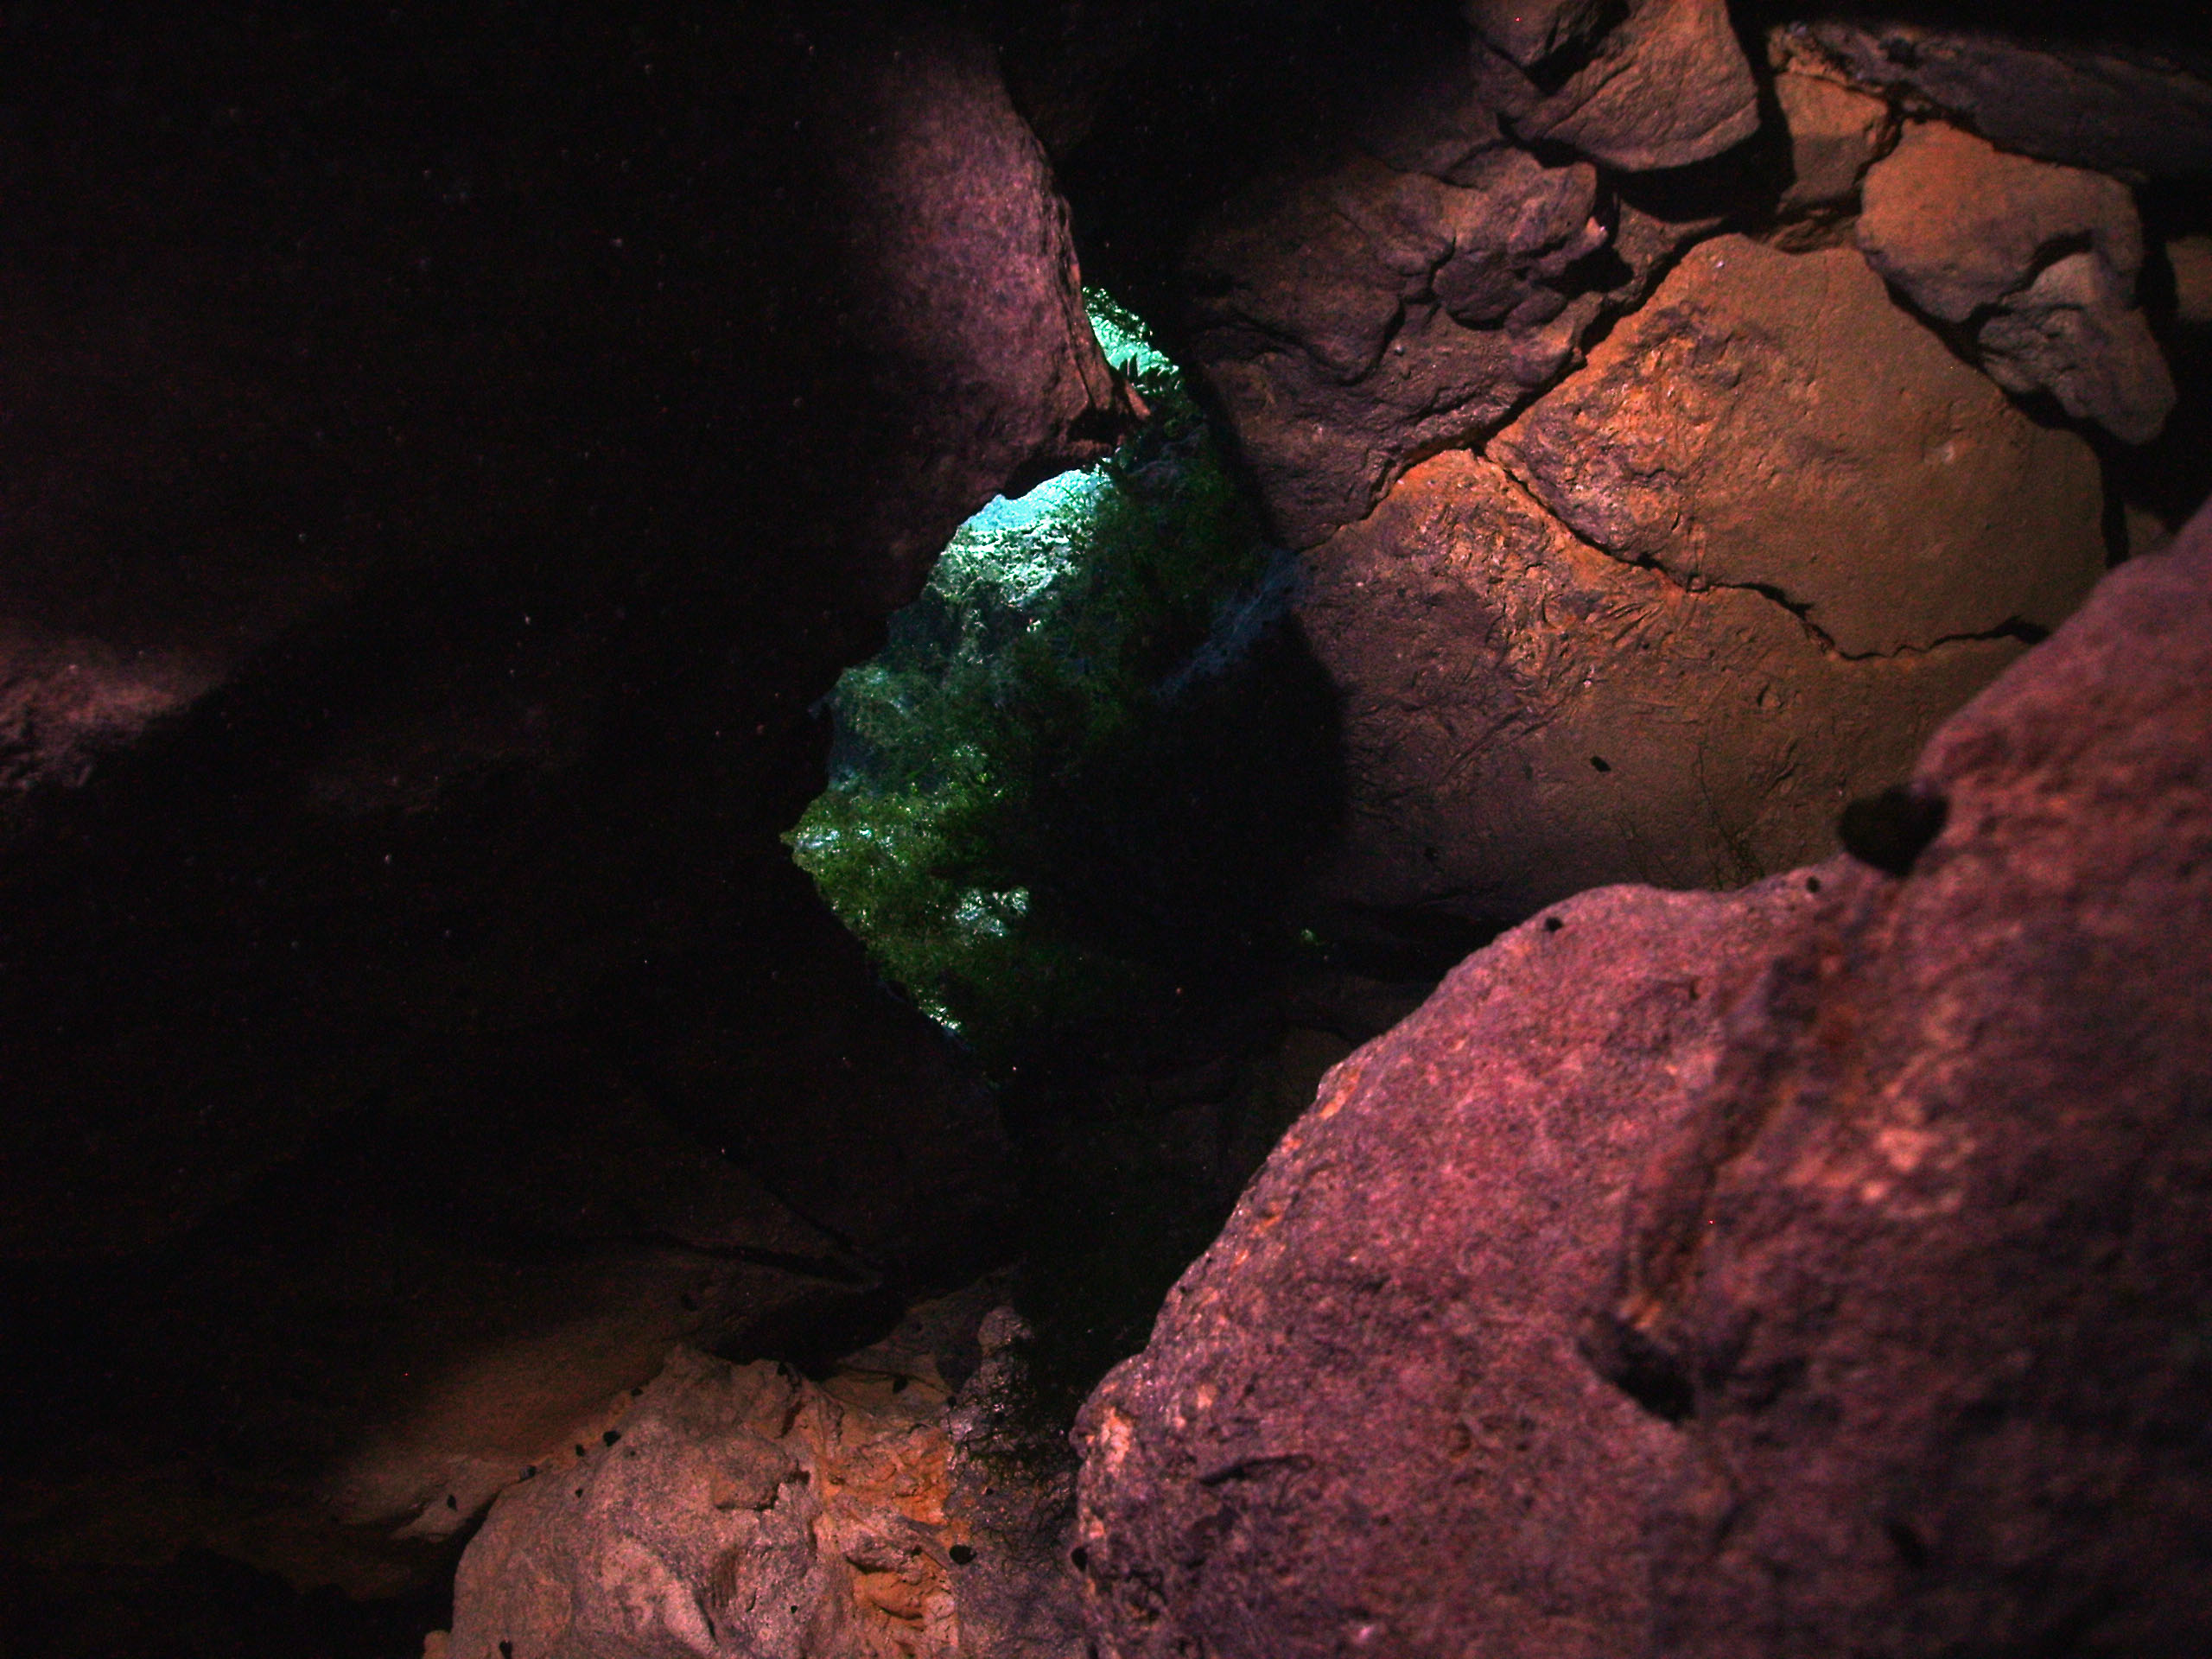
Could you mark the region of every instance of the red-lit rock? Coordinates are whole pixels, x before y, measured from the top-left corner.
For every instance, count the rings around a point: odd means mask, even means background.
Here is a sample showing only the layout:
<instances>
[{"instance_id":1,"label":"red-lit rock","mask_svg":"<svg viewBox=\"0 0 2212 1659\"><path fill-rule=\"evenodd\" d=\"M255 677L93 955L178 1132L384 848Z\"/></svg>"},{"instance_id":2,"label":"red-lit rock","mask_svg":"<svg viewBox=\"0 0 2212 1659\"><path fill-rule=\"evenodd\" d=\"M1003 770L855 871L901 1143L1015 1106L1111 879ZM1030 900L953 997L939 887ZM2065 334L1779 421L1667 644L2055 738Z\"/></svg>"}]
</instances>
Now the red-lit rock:
<instances>
[{"instance_id":1,"label":"red-lit rock","mask_svg":"<svg viewBox=\"0 0 2212 1659\"><path fill-rule=\"evenodd\" d=\"M1785 255L1738 236L1704 242L1682 260L1649 301L1592 352L1589 366L1536 404L1490 446L1496 456L1580 537L1626 560L1652 562L1686 582L1770 590L1850 658L1884 654L1994 632L2015 621L2048 627L2067 615L2103 569L2101 477L2088 444L2034 424L1886 296L1881 283L1848 249Z\"/></svg>"},{"instance_id":2,"label":"red-lit rock","mask_svg":"<svg viewBox=\"0 0 2212 1659\"><path fill-rule=\"evenodd\" d=\"M1845 858L1724 898L1610 889L1566 904L1468 959L1420 1013L1340 1065L1169 1300L1146 1351L1113 1373L1084 1408L1082 1530L1103 1648L1109 1655L1397 1653L1749 1655L2051 1650L2184 1656L2212 1643L2212 1376L2202 1339L2212 1317L2212 1058L2202 1009L2212 948L2212 518L2201 517L2173 551L2120 568L2074 619L1937 733L1916 773L1921 799L1947 803L1897 861L1902 878Z\"/></svg>"}]
</instances>

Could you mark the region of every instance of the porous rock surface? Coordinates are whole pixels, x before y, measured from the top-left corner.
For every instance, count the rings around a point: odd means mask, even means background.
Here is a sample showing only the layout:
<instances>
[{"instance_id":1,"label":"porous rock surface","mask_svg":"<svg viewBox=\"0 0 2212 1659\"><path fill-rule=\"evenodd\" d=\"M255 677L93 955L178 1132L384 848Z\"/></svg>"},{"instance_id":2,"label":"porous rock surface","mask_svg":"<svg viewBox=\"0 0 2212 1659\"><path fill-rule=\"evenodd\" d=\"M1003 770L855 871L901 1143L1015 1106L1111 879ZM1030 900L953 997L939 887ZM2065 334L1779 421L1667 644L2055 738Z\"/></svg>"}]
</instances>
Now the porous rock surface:
<instances>
[{"instance_id":1,"label":"porous rock surface","mask_svg":"<svg viewBox=\"0 0 2212 1659\"><path fill-rule=\"evenodd\" d=\"M1571 901L1469 959L1414 1019L1344 1062L1170 1300L1144 1353L1113 1372L1084 1408L1081 1524L1103 1649L1110 1654L1496 1653L2200 1653L2212 1637L2212 1376L2202 1358L2212 1275L2212 1057L2202 1009L2212 946L2212 518L2201 517L2172 551L2123 566L2077 616L1942 728L1915 774L1920 799L1948 803L1902 878L1845 858L1724 898L1613 889Z\"/></svg>"},{"instance_id":2,"label":"porous rock surface","mask_svg":"<svg viewBox=\"0 0 2212 1659\"><path fill-rule=\"evenodd\" d=\"M2143 230L2132 195L2124 185L2105 175L2012 156L1942 122L1910 124L1892 153L1869 173L1855 235L1870 264L1919 308L1944 321L1971 326L1979 357L1994 379L2018 395L2048 390L2075 417L2094 420L2128 442L2145 443L2157 435L2177 399L2171 375L2134 296L2144 259Z\"/></svg>"},{"instance_id":3,"label":"porous rock surface","mask_svg":"<svg viewBox=\"0 0 2212 1659\"><path fill-rule=\"evenodd\" d=\"M1779 880L1726 898L1612 888L1573 899L1469 960L1408 1020L1343 1062L1246 1192L1221 1237L1173 1291L1146 1351L1112 1372L1084 1408L1079 1536L1103 1651L1120 1659L1211 1651L1229 1659L1344 1653L1599 1656L1633 1651L1649 1619L1640 1500L1683 1456L1682 1437L1600 1379L1576 1350L1578 1320L1608 1281L1630 1187L1659 1142L1682 1122L1720 1047L1719 1011L1746 988L1789 923L1815 902L1800 881Z\"/></svg>"},{"instance_id":4,"label":"porous rock surface","mask_svg":"<svg viewBox=\"0 0 2212 1659\"><path fill-rule=\"evenodd\" d=\"M668 1652L818 1659L950 1659L958 1650L948 1549L961 1540L946 1527L948 1440L925 1408L903 1411L887 1395L879 1412L844 1402L784 1366L764 1361L740 1367L681 1349L620 1423L572 1465L543 1471L504 1496L462 1559L448 1653L455 1659L654 1659Z\"/></svg>"}]
</instances>

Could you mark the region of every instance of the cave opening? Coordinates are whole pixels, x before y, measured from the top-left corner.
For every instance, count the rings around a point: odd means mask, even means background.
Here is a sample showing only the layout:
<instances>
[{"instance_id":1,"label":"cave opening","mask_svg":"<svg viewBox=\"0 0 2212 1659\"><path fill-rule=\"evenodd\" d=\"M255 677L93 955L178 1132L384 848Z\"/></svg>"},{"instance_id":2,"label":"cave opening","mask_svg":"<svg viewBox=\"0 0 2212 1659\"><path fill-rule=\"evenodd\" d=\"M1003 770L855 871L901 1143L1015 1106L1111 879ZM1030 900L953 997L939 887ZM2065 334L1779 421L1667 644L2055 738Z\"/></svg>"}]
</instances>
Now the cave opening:
<instances>
[{"instance_id":1,"label":"cave opening","mask_svg":"<svg viewBox=\"0 0 2212 1659\"><path fill-rule=\"evenodd\" d=\"M1034 1072L1143 1068L1187 1054L1231 1005L1269 983L1300 945L1288 900L1300 861L1332 811L1333 733L1327 687L1284 623L1297 588L1298 561L1271 541L1183 376L1137 316L1094 289L1085 302L1101 345L1151 411L1141 429L1112 455L983 506L952 537L922 594L891 619L882 652L844 674L826 704L834 724L829 785L786 837L795 858L893 985L952 1034L1001 1083Z\"/></svg>"}]
</instances>

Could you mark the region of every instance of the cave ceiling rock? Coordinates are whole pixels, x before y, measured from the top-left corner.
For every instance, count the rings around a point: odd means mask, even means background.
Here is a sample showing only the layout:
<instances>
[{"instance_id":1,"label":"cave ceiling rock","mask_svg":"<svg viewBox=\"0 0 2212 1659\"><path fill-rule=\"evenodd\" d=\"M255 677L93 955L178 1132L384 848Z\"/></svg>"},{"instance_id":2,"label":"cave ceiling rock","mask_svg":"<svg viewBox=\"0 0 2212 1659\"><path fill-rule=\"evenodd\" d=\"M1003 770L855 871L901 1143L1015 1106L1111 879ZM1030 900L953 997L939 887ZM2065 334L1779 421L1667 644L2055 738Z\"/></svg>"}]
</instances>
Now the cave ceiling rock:
<instances>
[{"instance_id":1,"label":"cave ceiling rock","mask_svg":"<svg viewBox=\"0 0 2212 1659\"><path fill-rule=\"evenodd\" d=\"M1560 144L1601 163L1630 174L1675 168L1712 159L1751 137L1759 128L1758 87L1729 18L1726 0L1630 0L1618 21L1594 35L1615 14L1583 0L1525 8L1495 0L1471 0L1466 10L1477 35L1477 80L1518 138L1532 145ZM1545 73L1563 60L1571 69L1561 84Z\"/></svg>"},{"instance_id":2,"label":"cave ceiling rock","mask_svg":"<svg viewBox=\"0 0 2212 1659\"><path fill-rule=\"evenodd\" d=\"M1769 33L1769 57L1886 95L1921 115L1943 115L2008 151L2126 177L2198 181L2212 176L2212 91L2201 54L2193 64L2139 49L2037 43L1991 30L1948 29L1907 22L1836 18L1780 25Z\"/></svg>"},{"instance_id":3,"label":"cave ceiling rock","mask_svg":"<svg viewBox=\"0 0 2212 1659\"><path fill-rule=\"evenodd\" d=\"M1892 145L1897 124L1886 101L1870 93L1821 77L1783 69L1774 79L1776 95L1789 143L1792 176L1777 204L1783 215L1847 207L1857 199L1860 182L1869 167Z\"/></svg>"},{"instance_id":4,"label":"cave ceiling rock","mask_svg":"<svg viewBox=\"0 0 2212 1659\"><path fill-rule=\"evenodd\" d=\"M1902 878L1844 857L1725 897L1614 887L1568 900L1463 963L1419 1014L1340 1064L1169 1299L1145 1351L1109 1374L1083 1410L1080 1534L1103 1651L1116 1659L1341 1651L1686 1656L1960 1650L2194 1654L2212 1646L2212 1373L2202 1362L2212 1274L2212 1058L2202 1009L2212 948L2212 518L2201 515L2172 550L2120 566L2075 616L1941 728L1914 776L1948 816Z\"/></svg>"},{"instance_id":5,"label":"cave ceiling rock","mask_svg":"<svg viewBox=\"0 0 2212 1659\"><path fill-rule=\"evenodd\" d=\"M1892 656L1845 659L1764 594L1723 586L1696 593L1658 569L1629 564L1580 541L1491 461L1454 449L1416 464L1364 522L1346 527L1308 554L1297 624L1341 696L1349 812L1314 879L1316 897L1337 913L1446 912L1479 925L1516 920L1569 893L1631 878L1671 887L1725 887L1821 855L1843 801L1893 782L1936 725L2024 649L2016 639L1966 639Z\"/></svg>"},{"instance_id":6,"label":"cave ceiling rock","mask_svg":"<svg viewBox=\"0 0 2212 1659\"><path fill-rule=\"evenodd\" d=\"M1975 353L1992 377L2017 395L2047 391L2075 418L2094 421L2128 443L2146 443L2158 434L2176 402L2176 391L2159 347L2134 299L2145 252L2142 225L2128 187L2103 175L2010 155L1944 122L1910 124L1894 151L1869 172L1855 236L1870 264L1923 312L1970 330Z\"/></svg>"},{"instance_id":7,"label":"cave ceiling rock","mask_svg":"<svg viewBox=\"0 0 2212 1659\"><path fill-rule=\"evenodd\" d=\"M1581 538L1621 558L1653 563L1691 585L1749 587L1774 594L1847 658L1890 653L2025 625L2047 629L2067 615L2103 570L2102 484L2094 452L2078 436L2036 425L1890 298L1879 279L1847 248L1789 255L1732 234L1703 242L1590 355L1589 362L1494 439L1489 451Z\"/></svg>"},{"instance_id":8,"label":"cave ceiling rock","mask_svg":"<svg viewBox=\"0 0 2212 1659\"><path fill-rule=\"evenodd\" d=\"M1615 200L1589 163L1547 164L1519 149L1500 146L1477 155L1452 183L1357 155L1322 174L1275 177L1246 192L1199 233L1185 258L1194 357L1224 407L1279 534L1300 548L1368 513L1389 480L1416 454L1491 430L1568 363L1579 339L1602 314L1630 303L1697 226L1675 223ZM1608 289L1585 287L1582 270L1608 247L1621 261Z\"/></svg>"}]
</instances>

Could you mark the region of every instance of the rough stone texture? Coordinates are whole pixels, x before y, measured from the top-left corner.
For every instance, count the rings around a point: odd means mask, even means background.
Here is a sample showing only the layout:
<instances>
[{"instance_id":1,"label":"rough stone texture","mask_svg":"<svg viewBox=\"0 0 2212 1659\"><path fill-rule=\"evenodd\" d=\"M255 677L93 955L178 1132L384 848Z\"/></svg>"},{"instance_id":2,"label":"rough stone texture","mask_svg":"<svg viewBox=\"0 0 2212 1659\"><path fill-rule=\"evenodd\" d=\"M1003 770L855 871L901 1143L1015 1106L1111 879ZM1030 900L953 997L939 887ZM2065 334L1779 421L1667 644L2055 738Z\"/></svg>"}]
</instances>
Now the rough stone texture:
<instances>
[{"instance_id":1,"label":"rough stone texture","mask_svg":"<svg viewBox=\"0 0 2212 1659\"><path fill-rule=\"evenodd\" d=\"M1538 3L1522 3L1518 0L1464 0L1463 9L1469 24L1481 41L1522 69L1532 69L1560 53L1584 44L1606 23L1606 10L1600 0L1542 0Z\"/></svg>"},{"instance_id":2,"label":"rough stone texture","mask_svg":"<svg viewBox=\"0 0 2212 1659\"><path fill-rule=\"evenodd\" d=\"M2076 437L2036 426L1889 300L1880 283L1849 250L1787 255L1736 236L1702 243L1675 268L1651 299L1592 352L1588 365L1497 437L1490 451L1582 538L1624 559L1651 563L1689 583L1770 589L1848 657L1888 653L2027 624L2048 627L2068 613L2102 570L2101 489L2093 453Z\"/></svg>"},{"instance_id":3,"label":"rough stone texture","mask_svg":"<svg viewBox=\"0 0 2212 1659\"><path fill-rule=\"evenodd\" d=\"M1554 167L1513 148L1486 149L1454 172L1459 184L1359 156L1320 176L1274 180L1244 194L1200 235L1188 255L1193 354L1226 411L1280 535L1304 547L1368 512L1388 481L1417 454L1491 430L1566 365L1577 340L1603 312L1632 302L1689 230L1611 200L1587 163ZM1620 269L1603 268L1609 248Z\"/></svg>"},{"instance_id":4,"label":"rough stone texture","mask_svg":"<svg viewBox=\"0 0 2212 1659\"><path fill-rule=\"evenodd\" d=\"M2126 187L2104 175L2005 155L1975 137L1939 122L1910 125L1894 152L1868 175L1856 238L1871 264L1924 312L1951 323L1973 323L1977 354L1995 379L2017 394L2048 390L2076 418L2094 420L2129 443L2155 438L2177 400L2175 389L2157 343L2133 299L2145 251L2140 221Z\"/></svg>"},{"instance_id":5,"label":"rough stone texture","mask_svg":"<svg viewBox=\"0 0 2212 1659\"><path fill-rule=\"evenodd\" d=\"M1882 658L1844 660L1774 600L1743 588L1693 592L1661 571L1629 566L1579 541L1491 462L1452 451L1414 467L1370 517L1310 553L1299 626L1342 693L1350 815L1316 892L1350 925L1376 913L1445 913L1481 925L1515 921L1567 893L1628 878L1673 887L1728 887L1821 855L1842 803L1901 777L1930 731L2022 650L2012 639L1966 640Z\"/></svg>"},{"instance_id":6,"label":"rough stone texture","mask_svg":"<svg viewBox=\"0 0 2212 1659\"><path fill-rule=\"evenodd\" d=\"M1753 979L1777 938L1815 900L1793 879L1723 898L1615 888L1577 897L1470 959L1406 1022L1346 1059L1246 1192L1221 1237L1172 1293L1146 1351L1109 1375L1083 1410L1080 1537L1103 1652L1120 1659L1205 1652L1237 1659L1337 1654L1599 1656L1637 1651L1649 1620L1641 1498L1681 1457L1681 1437L1597 1378L1574 1346L1580 1319L1612 1269L1628 1190L1656 1145L1682 1121L1719 1050L1719 1011Z\"/></svg>"},{"instance_id":7,"label":"rough stone texture","mask_svg":"<svg viewBox=\"0 0 2212 1659\"><path fill-rule=\"evenodd\" d=\"M1897 126L1888 105L1879 98L1809 74L1785 73L1777 75L1773 85L1788 132L1792 175L1780 199L1779 207L1785 214L1848 205L1857 198L1860 181L1869 166L1888 147Z\"/></svg>"},{"instance_id":8,"label":"rough stone texture","mask_svg":"<svg viewBox=\"0 0 2212 1659\"><path fill-rule=\"evenodd\" d=\"M1902 883L1864 871L1835 883L1734 1020L1730 1050L1686 1145L1648 1177L1613 1319L1687 1395L1698 1454L1655 1510L1661 1650L1717 1656L1961 1651L2184 1656L2212 1646L2212 1119L2205 995L2212 958L2212 519L2201 514L2171 551L2120 567L2078 617L1939 732L1915 774L1918 788L1948 802L1948 824Z\"/></svg>"},{"instance_id":9,"label":"rough stone texture","mask_svg":"<svg viewBox=\"0 0 2212 1659\"><path fill-rule=\"evenodd\" d=\"M1729 19L1726 0L1630 0L1625 16L1595 41L1584 61L1555 89L1522 72L1538 65L1543 48L1573 42L1596 9L1541 7L1532 10L1483 4L1471 7L1471 18L1482 39L1497 45L1497 54L1478 48L1477 79L1519 137L1530 143L1561 144L1607 166L1632 173L1677 168L1711 159L1751 137L1759 126L1757 84Z\"/></svg>"},{"instance_id":10,"label":"rough stone texture","mask_svg":"<svg viewBox=\"0 0 2212 1659\"><path fill-rule=\"evenodd\" d=\"M2121 567L2077 616L1937 734L1916 777L1948 817L1903 879L1845 858L1725 898L1612 889L1575 899L1469 959L1417 1015L1340 1066L1169 1300L1146 1351L1110 1375L1084 1410L1081 1527L1103 1649L1113 1656L1661 1652L1689 1656L2071 1652L2181 1658L2212 1643L2212 1128L2203 991L2212 964L2212 518L2201 517L2172 551Z\"/></svg>"},{"instance_id":11,"label":"rough stone texture","mask_svg":"<svg viewBox=\"0 0 2212 1659\"><path fill-rule=\"evenodd\" d=\"M770 1361L737 1367L680 1349L618 1427L572 1466L546 1470L505 1494L462 1558L448 1652L454 1659L659 1659L664 1655L789 1656L791 1659L950 1659L960 1651L949 1550L963 1540L944 1516L949 1444L926 1388L851 1402Z\"/></svg>"},{"instance_id":12,"label":"rough stone texture","mask_svg":"<svg viewBox=\"0 0 2212 1659\"><path fill-rule=\"evenodd\" d=\"M1770 36L1770 53L1889 94L1923 111L1950 116L2006 149L2069 165L2119 174L2191 180L2212 175L2212 87L2200 63L2193 69L2154 54L2090 47L2033 44L1993 31L1934 28L1913 23L1828 20L1782 26Z\"/></svg>"},{"instance_id":13,"label":"rough stone texture","mask_svg":"<svg viewBox=\"0 0 2212 1659\"><path fill-rule=\"evenodd\" d=\"M1068 1560L1074 1469L1065 1443L1045 1444L1025 1399L1027 1327L1002 1301L1002 1275L913 1308L893 1332L838 1362L818 1384L768 1361L738 1367L678 1348L658 1378L610 1426L509 1487L462 1561L447 1653L456 1659L554 1656L609 1659L671 1652L851 1659L1084 1659L1089 1651L1079 1586Z\"/></svg>"},{"instance_id":14,"label":"rough stone texture","mask_svg":"<svg viewBox=\"0 0 2212 1659\"><path fill-rule=\"evenodd\" d=\"M925 1020L887 997L779 841L820 784L824 732L808 711L912 588L958 519L1000 488L1105 448L1128 411L1083 321L1065 210L982 44L952 25L874 6L693 6L560 19L499 5L311 17L282 29L229 3L176 12L97 4L10 19L11 64L0 500L0 1042L5 1052L6 1553L82 1567L209 1543L298 1579L374 1590L437 1571L487 1491L683 1338L806 1344L806 1330L972 1249L997 1188L995 1116Z\"/></svg>"}]
</instances>

